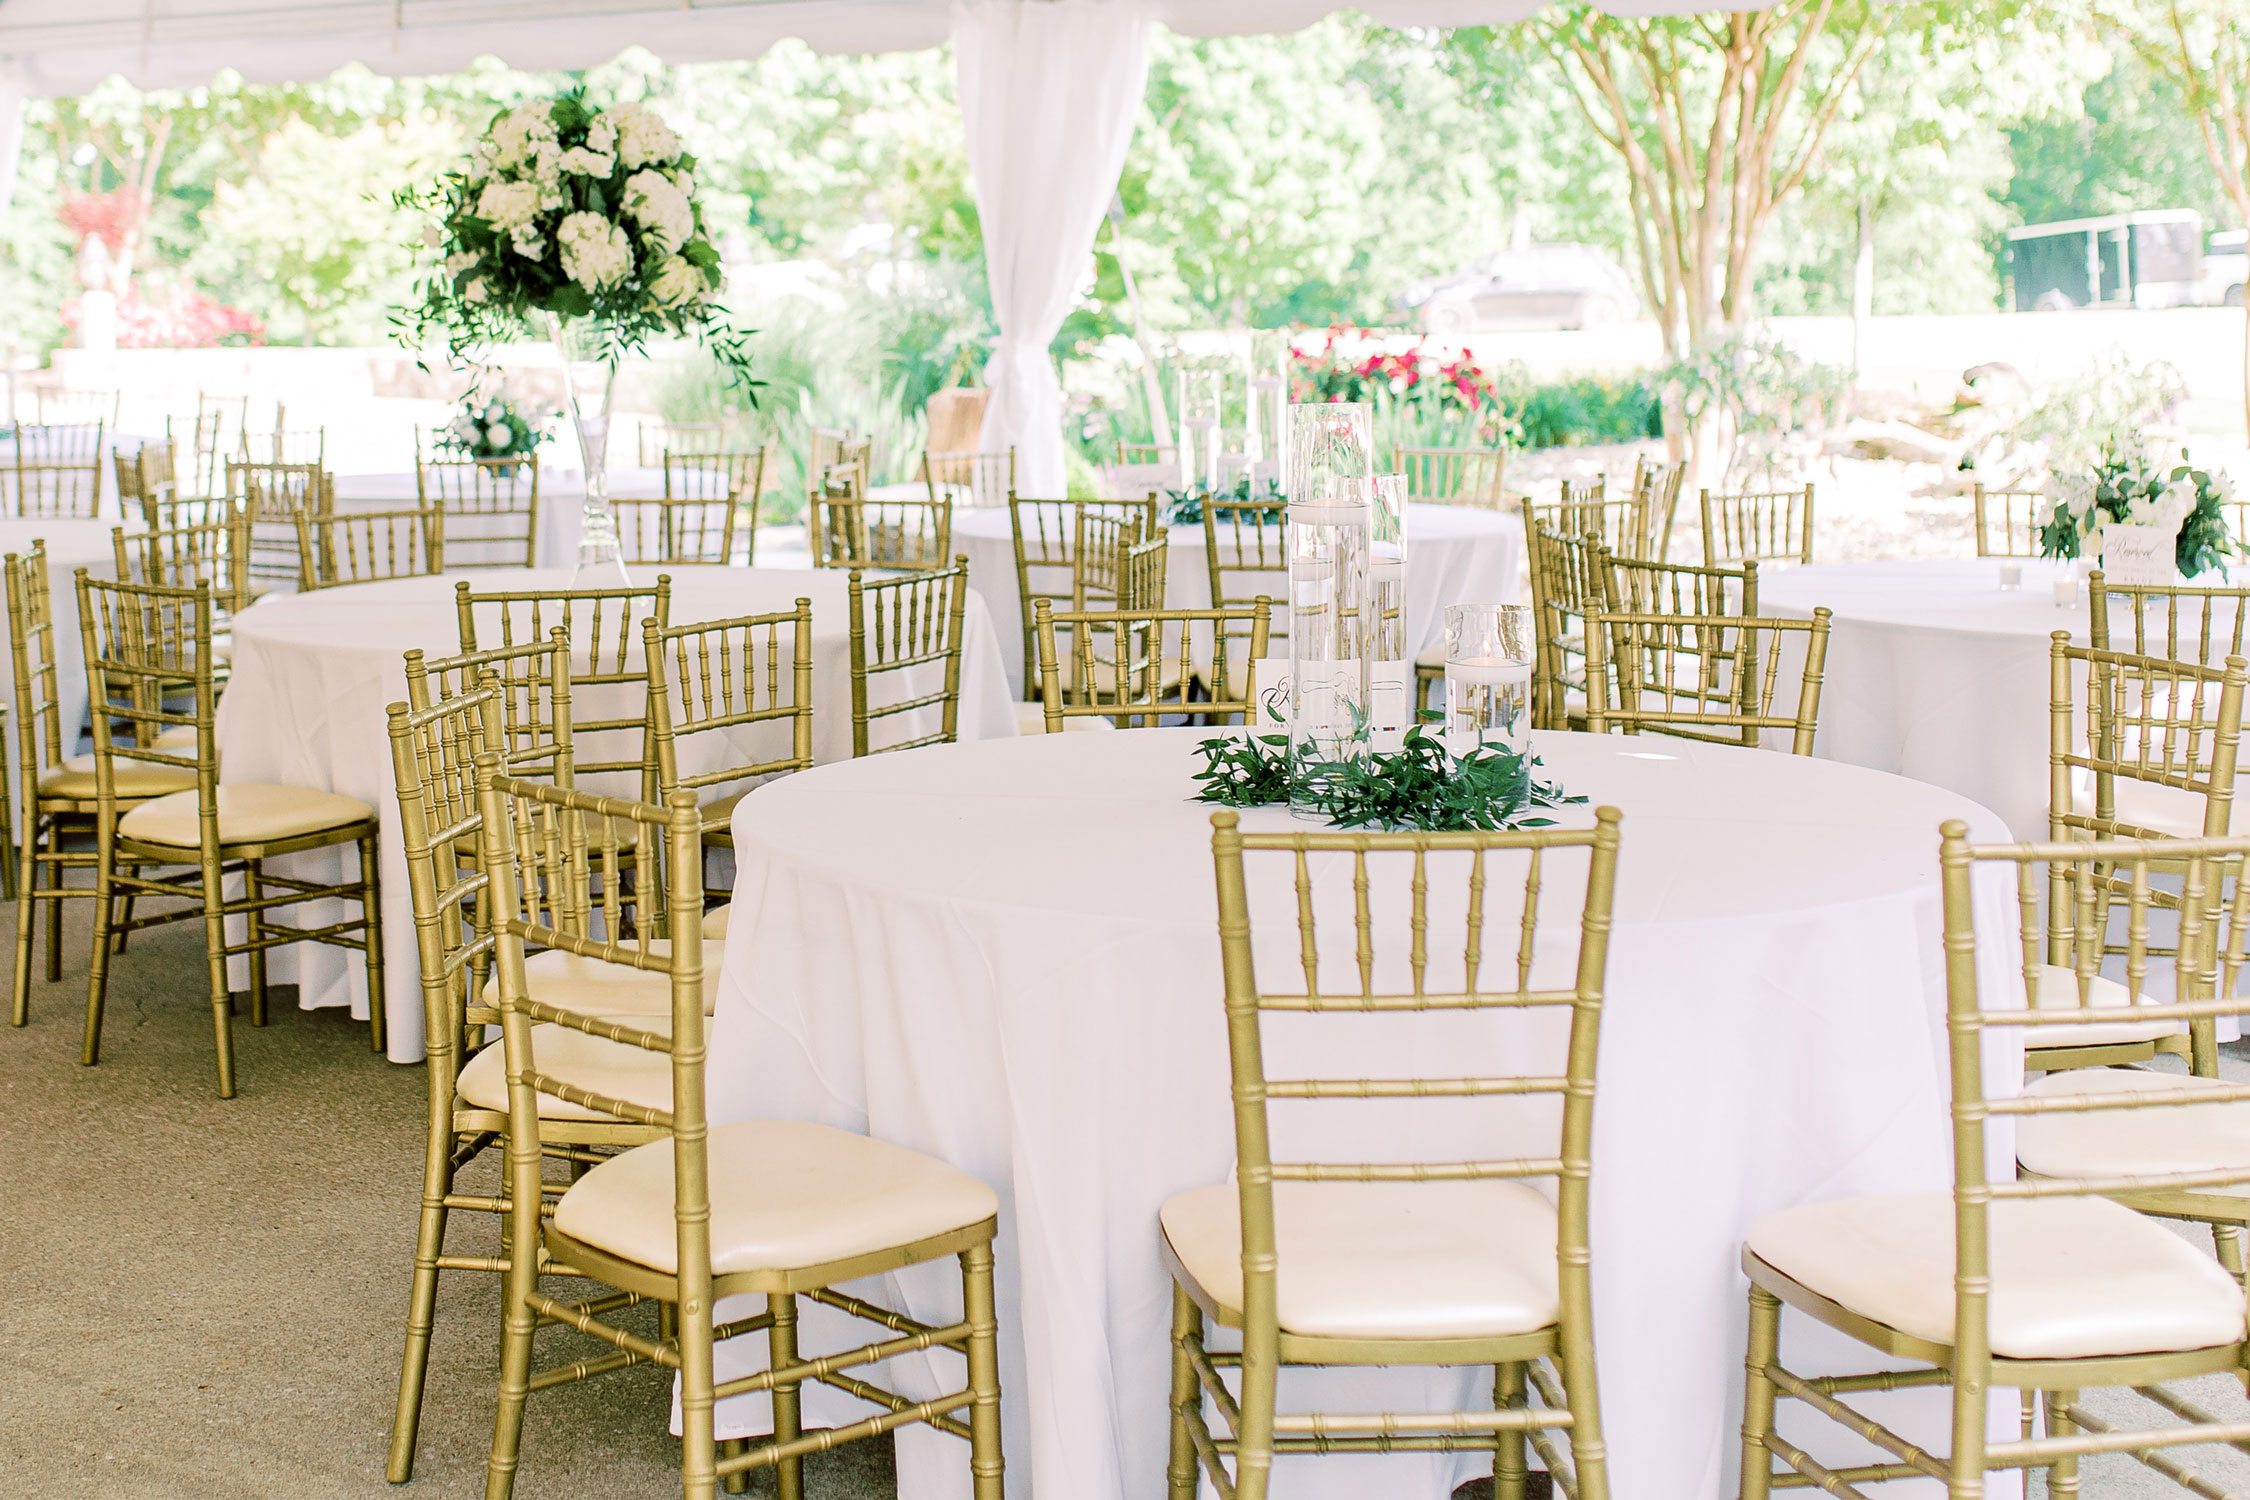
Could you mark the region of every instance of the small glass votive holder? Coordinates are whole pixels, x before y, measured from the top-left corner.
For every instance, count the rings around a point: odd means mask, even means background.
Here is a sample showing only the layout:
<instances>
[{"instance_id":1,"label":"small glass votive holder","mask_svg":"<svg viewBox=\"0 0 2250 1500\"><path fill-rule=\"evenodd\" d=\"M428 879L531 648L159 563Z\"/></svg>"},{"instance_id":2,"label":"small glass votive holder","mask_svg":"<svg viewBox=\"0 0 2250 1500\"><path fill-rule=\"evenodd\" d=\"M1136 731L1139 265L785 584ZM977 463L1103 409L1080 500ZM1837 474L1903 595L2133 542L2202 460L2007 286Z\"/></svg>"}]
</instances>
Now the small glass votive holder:
<instances>
[{"instance_id":1,"label":"small glass votive holder","mask_svg":"<svg viewBox=\"0 0 2250 1500\"><path fill-rule=\"evenodd\" d=\"M1446 607L1447 648L1445 668L1446 702L1445 737L1448 747L1459 756L1488 745L1522 753L1528 748L1535 641L1535 613L1529 605L1465 604Z\"/></svg>"},{"instance_id":2,"label":"small glass votive holder","mask_svg":"<svg viewBox=\"0 0 2250 1500\"><path fill-rule=\"evenodd\" d=\"M2015 591L2021 588L2023 580L2023 570L2021 562L2007 561L1999 564L1998 571L1998 585L2001 591Z\"/></svg>"},{"instance_id":3,"label":"small glass votive holder","mask_svg":"<svg viewBox=\"0 0 2250 1500\"><path fill-rule=\"evenodd\" d=\"M2057 608L2075 607L2078 601L2079 583L2075 576L2056 579L2053 584L2053 595L2054 603Z\"/></svg>"}]
</instances>

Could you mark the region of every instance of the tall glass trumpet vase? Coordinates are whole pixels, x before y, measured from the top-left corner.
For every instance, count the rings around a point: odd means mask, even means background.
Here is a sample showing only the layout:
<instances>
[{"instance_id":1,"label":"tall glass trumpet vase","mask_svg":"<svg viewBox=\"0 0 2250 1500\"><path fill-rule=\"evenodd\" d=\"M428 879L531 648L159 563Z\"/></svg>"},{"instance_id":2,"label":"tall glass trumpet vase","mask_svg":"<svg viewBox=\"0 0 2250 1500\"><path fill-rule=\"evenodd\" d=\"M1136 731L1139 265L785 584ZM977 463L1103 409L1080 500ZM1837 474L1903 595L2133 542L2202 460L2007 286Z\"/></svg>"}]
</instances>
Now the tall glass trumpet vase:
<instances>
[{"instance_id":1,"label":"tall glass trumpet vase","mask_svg":"<svg viewBox=\"0 0 2250 1500\"><path fill-rule=\"evenodd\" d=\"M562 367L566 402L583 460L585 478L578 561L572 580L572 588L629 587L630 579L623 560L616 516L608 497L606 475L609 429L618 368L602 328L585 320L560 318L550 314L548 320Z\"/></svg>"},{"instance_id":2,"label":"tall glass trumpet vase","mask_svg":"<svg viewBox=\"0 0 2250 1500\"><path fill-rule=\"evenodd\" d=\"M1368 702L1372 750L1380 754L1402 750L1408 730L1414 726L1418 704L1414 690L1414 653L1406 638L1405 600L1407 571L1406 476L1398 474L1380 475L1364 486L1369 498L1369 553L1365 635L1368 665Z\"/></svg>"}]
</instances>

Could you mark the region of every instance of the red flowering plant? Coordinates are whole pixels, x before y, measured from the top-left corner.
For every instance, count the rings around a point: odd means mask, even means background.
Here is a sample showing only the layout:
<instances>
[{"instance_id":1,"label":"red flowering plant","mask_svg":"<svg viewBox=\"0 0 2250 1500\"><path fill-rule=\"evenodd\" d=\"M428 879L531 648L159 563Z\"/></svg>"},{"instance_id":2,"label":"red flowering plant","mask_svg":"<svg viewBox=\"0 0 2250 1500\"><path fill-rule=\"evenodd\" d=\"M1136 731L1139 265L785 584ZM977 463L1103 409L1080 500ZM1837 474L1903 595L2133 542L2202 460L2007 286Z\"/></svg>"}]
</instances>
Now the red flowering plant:
<instances>
[{"instance_id":1,"label":"red flowering plant","mask_svg":"<svg viewBox=\"0 0 2250 1500\"><path fill-rule=\"evenodd\" d=\"M136 286L117 302L115 328L116 346L124 349L242 347L262 346L266 341L265 324L255 316L189 287L175 288L161 300L144 300L142 287ZM61 308L62 321L75 332L83 305L75 299Z\"/></svg>"},{"instance_id":2,"label":"red flowering plant","mask_svg":"<svg viewBox=\"0 0 2250 1500\"><path fill-rule=\"evenodd\" d=\"M1327 329L1316 347L1292 346L1290 400L1300 402L1369 402L1385 424L1477 445L1496 445L1509 439L1517 426L1507 411L1498 379L1463 352L1437 349L1421 339L1403 348L1376 331L1341 325Z\"/></svg>"}]
</instances>

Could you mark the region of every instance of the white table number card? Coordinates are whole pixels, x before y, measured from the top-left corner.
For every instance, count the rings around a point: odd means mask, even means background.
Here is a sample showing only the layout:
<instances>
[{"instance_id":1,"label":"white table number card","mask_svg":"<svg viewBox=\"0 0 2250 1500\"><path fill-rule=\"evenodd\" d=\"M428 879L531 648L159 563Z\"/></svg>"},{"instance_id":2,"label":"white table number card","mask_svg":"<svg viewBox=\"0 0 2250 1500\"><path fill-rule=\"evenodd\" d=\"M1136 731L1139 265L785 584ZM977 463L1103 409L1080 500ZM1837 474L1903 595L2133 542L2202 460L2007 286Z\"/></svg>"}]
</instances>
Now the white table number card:
<instances>
[{"instance_id":1,"label":"white table number card","mask_svg":"<svg viewBox=\"0 0 2250 1500\"><path fill-rule=\"evenodd\" d=\"M2166 586L2175 582L2177 527L2110 523L2102 528L2102 563L2106 583L2133 586Z\"/></svg>"}]
</instances>

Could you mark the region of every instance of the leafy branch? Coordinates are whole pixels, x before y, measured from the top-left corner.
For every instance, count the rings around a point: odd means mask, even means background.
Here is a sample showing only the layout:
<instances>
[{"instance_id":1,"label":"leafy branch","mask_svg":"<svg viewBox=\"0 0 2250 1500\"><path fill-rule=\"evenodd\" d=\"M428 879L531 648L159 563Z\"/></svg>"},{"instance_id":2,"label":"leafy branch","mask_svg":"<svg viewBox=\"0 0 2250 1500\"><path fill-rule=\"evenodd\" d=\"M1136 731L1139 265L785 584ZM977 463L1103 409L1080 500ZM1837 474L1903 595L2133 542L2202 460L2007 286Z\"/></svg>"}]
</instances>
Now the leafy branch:
<instances>
[{"instance_id":1,"label":"leafy branch","mask_svg":"<svg viewBox=\"0 0 2250 1500\"><path fill-rule=\"evenodd\" d=\"M1435 832L1491 831L1552 825L1544 811L1587 801L1539 778L1537 755L1484 744L1462 757L1418 726L1408 729L1402 749L1355 761L1317 761L1293 769L1285 735L1217 736L1198 745L1206 764L1193 778L1203 784L1194 800L1236 807L1271 805L1289 801L1293 782L1302 782L1334 827Z\"/></svg>"}]
</instances>

